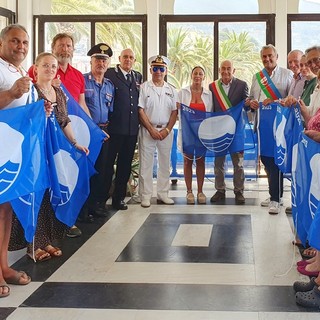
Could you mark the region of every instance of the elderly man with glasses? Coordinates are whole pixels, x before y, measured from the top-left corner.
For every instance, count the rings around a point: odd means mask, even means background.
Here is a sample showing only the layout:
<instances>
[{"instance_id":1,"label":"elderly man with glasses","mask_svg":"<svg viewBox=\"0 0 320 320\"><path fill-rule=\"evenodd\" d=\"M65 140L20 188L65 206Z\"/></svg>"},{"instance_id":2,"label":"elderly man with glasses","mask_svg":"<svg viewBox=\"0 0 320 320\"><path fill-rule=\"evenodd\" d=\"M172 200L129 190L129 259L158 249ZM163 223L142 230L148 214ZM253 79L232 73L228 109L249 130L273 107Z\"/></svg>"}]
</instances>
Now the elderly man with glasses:
<instances>
[{"instance_id":1,"label":"elderly man with glasses","mask_svg":"<svg viewBox=\"0 0 320 320\"><path fill-rule=\"evenodd\" d=\"M141 87L139 99L139 117L142 125L139 132L139 155L140 159L139 178L139 192L142 207L150 207L153 190L153 167L154 153L157 149L158 156L157 195L158 202L170 205L174 204L174 200L168 197L170 172L170 155L173 139L173 134L172 129L176 121L177 115L177 109L178 95L174 87L164 81L169 63L169 58L159 55L152 57L148 60L152 77L150 81L145 82Z\"/></svg>"}]
</instances>

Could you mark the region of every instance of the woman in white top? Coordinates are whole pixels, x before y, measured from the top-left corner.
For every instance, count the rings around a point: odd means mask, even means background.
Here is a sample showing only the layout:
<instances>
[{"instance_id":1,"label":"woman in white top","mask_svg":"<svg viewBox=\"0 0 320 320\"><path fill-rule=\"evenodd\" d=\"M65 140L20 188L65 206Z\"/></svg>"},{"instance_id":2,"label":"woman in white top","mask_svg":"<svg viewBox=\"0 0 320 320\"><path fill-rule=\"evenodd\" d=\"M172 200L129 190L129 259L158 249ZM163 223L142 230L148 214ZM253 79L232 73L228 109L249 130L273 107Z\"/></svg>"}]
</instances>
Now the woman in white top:
<instances>
[{"instance_id":1,"label":"woman in white top","mask_svg":"<svg viewBox=\"0 0 320 320\"><path fill-rule=\"evenodd\" d=\"M187 152L183 152L184 156L184 174L187 191L187 204L195 204L195 198L192 189L192 171L194 156L196 153L196 173L198 190L197 191L197 202L200 204L206 204L206 197L202 190L204 181L205 169L205 157L206 149L203 145L199 145L195 143ZM212 111L212 95L209 90L203 88L203 82L205 78L205 72L203 68L199 66L197 66L192 69L191 78L192 82L190 86L181 89L179 93L179 102L199 111L208 112ZM182 146L182 136L181 132L183 129L180 121L179 134L179 145ZM197 156L197 155L201 154L201 156Z\"/></svg>"}]
</instances>

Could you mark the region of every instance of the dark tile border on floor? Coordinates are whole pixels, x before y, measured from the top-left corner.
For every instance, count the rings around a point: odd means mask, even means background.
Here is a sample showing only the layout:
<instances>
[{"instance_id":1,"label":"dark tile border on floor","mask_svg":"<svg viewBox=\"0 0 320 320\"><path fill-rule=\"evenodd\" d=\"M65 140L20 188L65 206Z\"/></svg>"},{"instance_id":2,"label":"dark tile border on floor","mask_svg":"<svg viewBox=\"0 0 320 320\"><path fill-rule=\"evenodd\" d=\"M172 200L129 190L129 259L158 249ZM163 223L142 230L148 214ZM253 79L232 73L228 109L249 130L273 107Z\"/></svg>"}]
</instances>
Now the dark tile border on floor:
<instances>
[{"instance_id":1,"label":"dark tile border on floor","mask_svg":"<svg viewBox=\"0 0 320 320\"><path fill-rule=\"evenodd\" d=\"M163 214L151 213L128 244L120 254L116 261L119 262L168 262L191 263L228 263L251 264L254 262L251 215L239 214L177 214L171 213ZM172 242L178 229L181 224L207 224L212 225L212 231L208 247L178 246L172 246Z\"/></svg>"},{"instance_id":2,"label":"dark tile border on floor","mask_svg":"<svg viewBox=\"0 0 320 320\"><path fill-rule=\"evenodd\" d=\"M249 312L310 312L320 311L299 307L295 302L295 294L291 286L264 286L222 285L176 284L147 284L99 283L56 283L50 282L45 283L34 292L20 307L49 308L80 308L103 309L125 309L148 310L189 310L216 311Z\"/></svg>"},{"instance_id":3,"label":"dark tile border on floor","mask_svg":"<svg viewBox=\"0 0 320 320\"><path fill-rule=\"evenodd\" d=\"M10 307L0 307L0 320L6 320L9 315L16 310L16 308Z\"/></svg>"},{"instance_id":4,"label":"dark tile border on floor","mask_svg":"<svg viewBox=\"0 0 320 320\"><path fill-rule=\"evenodd\" d=\"M83 223L77 222L76 224L82 232L82 236L75 238L70 238L66 237L58 244L64 254L60 257L56 258L52 258L46 261L35 263L26 255L24 256L11 266L16 270L22 270L31 276L32 281L44 282L66 261L93 235L118 211L113 210L110 205L109 215L105 218L95 218L94 223Z\"/></svg>"}]
</instances>

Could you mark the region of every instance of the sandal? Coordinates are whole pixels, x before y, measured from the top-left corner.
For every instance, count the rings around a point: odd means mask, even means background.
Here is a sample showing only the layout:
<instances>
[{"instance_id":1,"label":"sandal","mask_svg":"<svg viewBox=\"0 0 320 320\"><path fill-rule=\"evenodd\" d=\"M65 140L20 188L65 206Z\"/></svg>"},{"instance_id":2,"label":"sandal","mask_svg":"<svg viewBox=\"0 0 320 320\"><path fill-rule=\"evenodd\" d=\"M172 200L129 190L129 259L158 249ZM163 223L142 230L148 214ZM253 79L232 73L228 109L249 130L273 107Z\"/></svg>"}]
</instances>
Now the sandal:
<instances>
[{"instance_id":1,"label":"sandal","mask_svg":"<svg viewBox=\"0 0 320 320\"><path fill-rule=\"evenodd\" d=\"M28 252L27 254L30 258L36 262L42 262L51 259L51 255L46 251L39 248L40 249L35 250L33 255L31 252Z\"/></svg>"},{"instance_id":2,"label":"sandal","mask_svg":"<svg viewBox=\"0 0 320 320\"><path fill-rule=\"evenodd\" d=\"M200 192L199 194L198 192L197 199L198 204L206 204L206 197L204 193Z\"/></svg>"},{"instance_id":3,"label":"sandal","mask_svg":"<svg viewBox=\"0 0 320 320\"><path fill-rule=\"evenodd\" d=\"M296 293L296 303L304 307L313 308L320 308L320 292L318 288L318 287L315 286L313 289L307 292L300 292Z\"/></svg>"},{"instance_id":4,"label":"sandal","mask_svg":"<svg viewBox=\"0 0 320 320\"><path fill-rule=\"evenodd\" d=\"M14 276L9 277L5 278L5 280L7 284L20 285L26 285L30 283L31 281L31 277L27 275L24 271L17 271Z\"/></svg>"},{"instance_id":5,"label":"sandal","mask_svg":"<svg viewBox=\"0 0 320 320\"><path fill-rule=\"evenodd\" d=\"M312 258L316 256L317 250L314 248L310 247L302 251L301 256L304 258L308 258L306 259Z\"/></svg>"},{"instance_id":6,"label":"sandal","mask_svg":"<svg viewBox=\"0 0 320 320\"><path fill-rule=\"evenodd\" d=\"M191 192L193 191L187 191L187 197L186 195L187 204L195 204L195 198L193 193Z\"/></svg>"},{"instance_id":7,"label":"sandal","mask_svg":"<svg viewBox=\"0 0 320 320\"><path fill-rule=\"evenodd\" d=\"M52 245L48 245L45 247L45 251L52 257L58 257L62 256L62 252L60 248L56 247L53 247Z\"/></svg>"},{"instance_id":8,"label":"sandal","mask_svg":"<svg viewBox=\"0 0 320 320\"><path fill-rule=\"evenodd\" d=\"M2 298L6 297L10 295L10 288L7 284L7 283L3 281L3 282L0 283L0 287L2 290L6 288L7 290L7 292L3 292L3 290L1 294L0 292L0 298Z\"/></svg>"}]
</instances>

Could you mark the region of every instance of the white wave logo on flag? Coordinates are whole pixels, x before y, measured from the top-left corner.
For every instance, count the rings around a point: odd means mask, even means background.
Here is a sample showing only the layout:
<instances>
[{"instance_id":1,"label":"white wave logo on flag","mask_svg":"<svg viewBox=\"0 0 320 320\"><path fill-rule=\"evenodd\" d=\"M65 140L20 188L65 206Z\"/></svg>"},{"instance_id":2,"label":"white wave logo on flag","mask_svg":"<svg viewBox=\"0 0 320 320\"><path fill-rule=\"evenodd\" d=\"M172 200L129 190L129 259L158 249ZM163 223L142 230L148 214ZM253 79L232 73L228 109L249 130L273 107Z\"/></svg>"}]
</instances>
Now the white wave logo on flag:
<instances>
[{"instance_id":1,"label":"white wave logo on flag","mask_svg":"<svg viewBox=\"0 0 320 320\"><path fill-rule=\"evenodd\" d=\"M220 153L226 151L229 147L233 141L236 129L236 123L233 117L229 115L218 116L209 118L202 121L199 127L198 134L200 140L207 149L215 152Z\"/></svg>"},{"instance_id":2,"label":"white wave logo on flag","mask_svg":"<svg viewBox=\"0 0 320 320\"><path fill-rule=\"evenodd\" d=\"M84 146L89 147L91 139L90 135L90 131L87 124L86 123L81 117L74 115L70 115L69 113L69 117L71 121L71 125L74 133L74 135L79 144Z\"/></svg>"},{"instance_id":3,"label":"white wave logo on flag","mask_svg":"<svg viewBox=\"0 0 320 320\"><path fill-rule=\"evenodd\" d=\"M283 165L286 159L287 155L287 146L284 134L285 127L287 122L286 118L282 115L281 121L277 128L275 130L275 137L277 148L277 160L278 158L277 164L279 165ZM274 123L274 126L276 126L276 120Z\"/></svg>"},{"instance_id":4,"label":"white wave logo on flag","mask_svg":"<svg viewBox=\"0 0 320 320\"><path fill-rule=\"evenodd\" d=\"M71 198L76 186L78 180L79 170L77 163L72 158L70 154L64 150L61 150L55 154L54 158L57 174L61 192L61 198L59 206L65 205Z\"/></svg>"},{"instance_id":5,"label":"white wave logo on flag","mask_svg":"<svg viewBox=\"0 0 320 320\"><path fill-rule=\"evenodd\" d=\"M320 179L320 171L319 166L320 158L320 154L318 153L313 156L310 161L311 176L311 180L309 198L309 205L312 218L314 218L319 202L320 198L320 187L319 183Z\"/></svg>"},{"instance_id":6,"label":"white wave logo on flag","mask_svg":"<svg viewBox=\"0 0 320 320\"><path fill-rule=\"evenodd\" d=\"M9 125L3 122L0 122L0 136L3 137L0 141L0 148L1 152L0 161L0 195L7 191L13 184L17 178L19 174L21 168L22 162L22 143L25 137L19 132L10 127Z\"/></svg>"}]
</instances>

